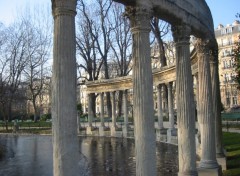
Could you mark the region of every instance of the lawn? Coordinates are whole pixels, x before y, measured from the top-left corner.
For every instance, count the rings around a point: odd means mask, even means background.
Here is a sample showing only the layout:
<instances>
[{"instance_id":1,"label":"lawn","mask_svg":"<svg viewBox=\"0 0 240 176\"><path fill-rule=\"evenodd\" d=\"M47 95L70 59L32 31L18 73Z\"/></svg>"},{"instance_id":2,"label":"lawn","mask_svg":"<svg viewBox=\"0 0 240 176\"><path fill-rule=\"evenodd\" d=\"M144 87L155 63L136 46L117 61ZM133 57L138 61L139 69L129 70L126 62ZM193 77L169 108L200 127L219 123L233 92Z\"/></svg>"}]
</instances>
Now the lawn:
<instances>
[{"instance_id":1,"label":"lawn","mask_svg":"<svg viewBox=\"0 0 240 176\"><path fill-rule=\"evenodd\" d=\"M224 148L226 149L227 153L227 170L223 172L223 175L226 176L240 176L240 135L239 133L235 133L225 132L223 134Z\"/></svg>"}]
</instances>

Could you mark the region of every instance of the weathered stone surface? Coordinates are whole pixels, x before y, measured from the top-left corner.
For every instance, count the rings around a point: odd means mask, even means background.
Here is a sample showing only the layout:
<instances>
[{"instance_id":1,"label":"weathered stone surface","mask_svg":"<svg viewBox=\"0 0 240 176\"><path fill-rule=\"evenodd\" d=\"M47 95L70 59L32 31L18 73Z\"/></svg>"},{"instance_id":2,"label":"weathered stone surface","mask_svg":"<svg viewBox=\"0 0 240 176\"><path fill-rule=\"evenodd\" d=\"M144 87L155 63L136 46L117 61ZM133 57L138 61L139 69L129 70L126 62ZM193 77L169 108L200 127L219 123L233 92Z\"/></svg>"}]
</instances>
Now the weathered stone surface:
<instances>
[{"instance_id":1,"label":"weathered stone surface","mask_svg":"<svg viewBox=\"0 0 240 176\"><path fill-rule=\"evenodd\" d=\"M78 144L77 139L77 125L76 94L76 68L75 25L76 1L72 0L66 1L54 0L53 3L54 31L53 65L52 86L52 104L53 134L53 175L58 176L75 175L80 172L78 168L79 152Z\"/></svg>"},{"instance_id":2,"label":"weathered stone surface","mask_svg":"<svg viewBox=\"0 0 240 176\"><path fill-rule=\"evenodd\" d=\"M100 93L100 113L101 127L105 128L104 127L105 125L104 122L104 93Z\"/></svg>"},{"instance_id":3,"label":"weathered stone surface","mask_svg":"<svg viewBox=\"0 0 240 176\"><path fill-rule=\"evenodd\" d=\"M195 136L195 116L194 111L195 107L193 101L194 103L193 97L194 99L193 92L193 82L191 74L190 55L189 42L191 31L189 27L184 24L180 26L173 26L172 30L176 49L176 77L177 75L176 82L177 109L178 137L178 141L179 163L179 171L178 175L197 175L196 166L196 159Z\"/></svg>"},{"instance_id":4,"label":"weathered stone surface","mask_svg":"<svg viewBox=\"0 0 240 176\"><path fill-rule=\"evenodd\" d=\"M163 116L162 101L162 91L161 93L162 87L160 83L157 87L157 101L158 115L158 127L159 129L163 129L164 128L163 125Z\"/></svg>"},{"instance_id":5,"label":"weathered stone surface","mask_svg":"<svg viewBox=\"0 0 240 176\"><path fill-rule=\"evenodd\" d=\"M203 168L214 169L219 167L217 162L216 159L215 136L215 126L213 113L212 98L212 93L211 76L210 72L209 55L209 51L208 42L209 41L205 40L198 39L198 41L196 44L199 60L199 96L199 103L198 118L201 135L201 160L199 166L201 168Z\"/></svg>"},{"instance_id":6,"label":"weathered stone surface","mask_svg":"<svg viewBox=\"0 0 240 176\"><path fill-rule=\"evenodd\" d=\"M221 109L221 103L220 86L218 70L218 52L217 45L211 50L210 57L210 64L211 76L212 88L212 92L213 100L212 98L213 104L213 110L215 126L215 132L216 150L216 156L220 158L225 158L224 153L222 137L222 128Z\"/></svg>"},{"instance_id":7,"label":"weathered stone surface","mask_svg":"<svg viewBox=\"0 0 240 176\"><path fill-rule=\"evenodd\" d=\"M212 17L211 13L208 6L204 0L192 1L194 0L114 0L114 1L122 3L129 6L141 6L141 5L150 9L153 9L154 16L156 16L168 22L173 25L178 25L181 23L183 23L187 25L192 29L191 34L192 34L199 37L203 37L214 38L214 29Z\"/></svg>"},{"instance_id":8,"label":"weathered stone surface","mask_svg":"<svg viewBox=\"0 0 240 176\"><path fill-rule=\"evenodd\" d=\"M130 19L131 25L131 29L133 36L133 94L134 122L135 128L134 128L136 152L136 175L148 176L156 176L156 153L155 142L156 140L154 128L153 107L153 81L151 68L150 51L150 43L149 39L150 25L151 10L138 7L135 9L128 9L128 15Z\"/></svg>"}]
</instances>

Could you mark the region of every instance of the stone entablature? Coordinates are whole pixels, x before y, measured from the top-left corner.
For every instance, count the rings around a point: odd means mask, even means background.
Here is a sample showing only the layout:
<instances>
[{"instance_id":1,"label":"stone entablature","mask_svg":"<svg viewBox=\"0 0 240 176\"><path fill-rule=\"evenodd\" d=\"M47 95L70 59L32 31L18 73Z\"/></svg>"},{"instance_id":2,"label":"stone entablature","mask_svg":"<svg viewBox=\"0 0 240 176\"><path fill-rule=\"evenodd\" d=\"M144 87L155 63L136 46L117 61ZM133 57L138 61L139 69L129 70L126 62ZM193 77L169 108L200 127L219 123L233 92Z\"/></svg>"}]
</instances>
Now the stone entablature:
<instances>
[{"instance_id":1,"label":"stone entablature","mask_svg":"<svg viewBox=\"0 0 240 176\"><path fill-rule=\"evenodd\" d=\"M103 79L95 81L92 81L86 82L87 90L86 88L86 93L94 93L109 92L123 90L132 89L133 87L132 80L132 76L128 76L120 77L112 79ZM153 82L154 86L156 86L160 84L171 82L176 80L176 75L175 64L153 70ZM198 66L196 53L195 49L192 53L191 59L192 71L192 75L195 75L198 71Z\"/></svg>"},{"instance_id":2,"label":"stone entablature","mask_svg":"<svg viewBox=\"0 0 240 176\"><path fill-rule=\"evenodd\" d=\"M178 24L183 23L191 27L191 34L200 37L214 38L214 28L213 21L212 19L210 10L208 6L204 0L193 1L191 0L136 0L113 0L115 1L123 4L129 6L142 6L150 9L154 9L153 14L173 25L173 24L177 25Z\"/></svg>"}]
</instances>

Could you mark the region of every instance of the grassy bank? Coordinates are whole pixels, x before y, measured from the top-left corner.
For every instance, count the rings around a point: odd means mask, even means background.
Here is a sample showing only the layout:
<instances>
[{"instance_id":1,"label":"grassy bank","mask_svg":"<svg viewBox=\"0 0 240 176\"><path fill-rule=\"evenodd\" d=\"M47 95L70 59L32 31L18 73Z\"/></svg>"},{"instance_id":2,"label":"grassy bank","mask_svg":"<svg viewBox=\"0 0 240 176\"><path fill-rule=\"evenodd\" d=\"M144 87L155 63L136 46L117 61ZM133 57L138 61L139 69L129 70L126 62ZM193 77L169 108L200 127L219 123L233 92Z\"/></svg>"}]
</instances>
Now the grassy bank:
<instances>
[{"instance_id":1,"label":"grassy bank","mask_svg":"<svg viewBox=\"0 0 240 176\"><path fill-rule=\"evenodd\" d=\"M51 129L52 125L51 122L44 122L41 121L37 122L20 122L16 125L18 125L18 128L17 133L22 133L39 134L49 134L51 133ZM6 130L6 125L4 123L0 123L0 133L10 133L14 132L14 125L11 121L9 124L8 122L8 130Z\"/></svg>"},{"instance_id":2,"label":"grassy bank","mask_svg":"<svg viewBox=\"0 0 240 176\"><path fill-rule=\"evenodd\" d=\"M238 133L236 133L224 132L223 135L224 146L227 152L227 170L222 174L225 176L240 176L240 134Z\"/></svg>"}]
</instances>

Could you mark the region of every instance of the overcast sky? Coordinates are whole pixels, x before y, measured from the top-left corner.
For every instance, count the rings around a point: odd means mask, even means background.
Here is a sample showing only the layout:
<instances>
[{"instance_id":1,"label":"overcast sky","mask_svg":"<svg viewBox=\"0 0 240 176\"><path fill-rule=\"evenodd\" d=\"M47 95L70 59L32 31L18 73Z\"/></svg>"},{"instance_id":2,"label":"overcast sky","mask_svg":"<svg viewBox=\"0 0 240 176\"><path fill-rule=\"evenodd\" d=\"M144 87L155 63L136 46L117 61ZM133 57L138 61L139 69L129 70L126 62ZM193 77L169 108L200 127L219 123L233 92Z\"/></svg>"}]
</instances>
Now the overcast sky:
<instances>
[{"instance_id":1,"label":"overcast sky","mask_svg":"<svg viewBox=\"0 0 240 176\"><path fill-rule=\"evenodd\" d=\"M238 11L240 14L240 0L206 0L212 12L214 23L215 29L220 23L224 25L229 24L231 24L236 18L235 16ZM18 17L17 16L17 14L21 13L21 9L25 8L27 6L36 6L43 5L51 7L51 0L0 0L0 21L7 25L14 21L14 18Z\"/></svg>"}]
</instances>

